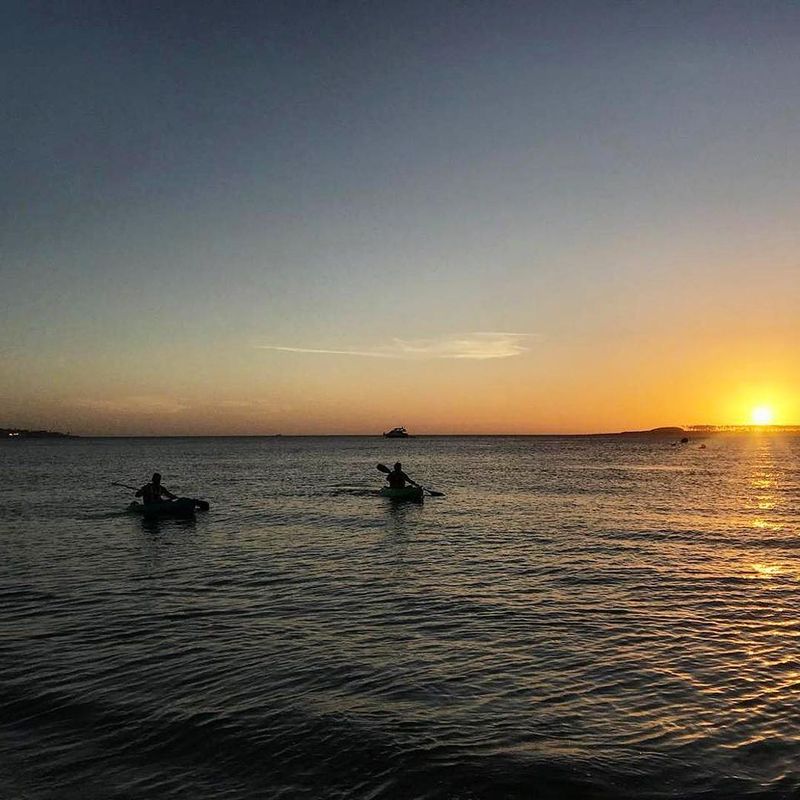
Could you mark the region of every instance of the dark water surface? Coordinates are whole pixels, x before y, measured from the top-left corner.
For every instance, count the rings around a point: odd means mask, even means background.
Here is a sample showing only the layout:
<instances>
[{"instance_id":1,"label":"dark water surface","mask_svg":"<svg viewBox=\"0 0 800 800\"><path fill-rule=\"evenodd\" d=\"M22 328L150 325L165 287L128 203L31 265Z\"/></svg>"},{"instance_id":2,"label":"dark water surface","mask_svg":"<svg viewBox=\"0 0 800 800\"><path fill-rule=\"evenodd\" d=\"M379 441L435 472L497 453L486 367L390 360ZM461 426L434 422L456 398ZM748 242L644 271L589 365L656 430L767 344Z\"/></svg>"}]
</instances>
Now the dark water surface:
<instances>
[{"instance_id":1,"label":"dark water surface","mask_svg":"<svg viewBox=\"0 0 800 800\"><path fill-rule=\"evenodd\" d=\"M0 444L0 798L381 798L596 797L604 798L797 797L800 789L800 436L738 435L672 448L666 441L564 438L327 438L20 441ZM174 492L208 498L213 508L193 521L146 522L122 512L130 496L107 481L143 482L155 468ZM411 474L448 494L419 504L394 504L375 495L381 477L373 465L398 458Z\"/></svg>"}]
</instances>

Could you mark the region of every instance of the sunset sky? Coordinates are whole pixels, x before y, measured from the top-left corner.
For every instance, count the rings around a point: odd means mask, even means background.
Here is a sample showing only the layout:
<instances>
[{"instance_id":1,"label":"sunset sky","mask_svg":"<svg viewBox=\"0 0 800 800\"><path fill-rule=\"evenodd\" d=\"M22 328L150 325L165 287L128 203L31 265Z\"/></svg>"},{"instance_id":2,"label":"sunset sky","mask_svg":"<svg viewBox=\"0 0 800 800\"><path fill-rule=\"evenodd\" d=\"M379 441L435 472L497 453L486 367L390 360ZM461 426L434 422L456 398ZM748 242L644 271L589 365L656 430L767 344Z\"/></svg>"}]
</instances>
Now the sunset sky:
<instances>
[{"instance_id":1,"label":"sunset sky","mask_svg":"<svg viewBox=\"0 0 800 800\"><path fill-rule=\"evenodd\" d=\"M401 424L415 433L533 433L605 431L698 423L748 423L755 408L770 408L774 423L800 423L800 5L792 2L331 2L177 2L11 2L0 27L3 124L0 128L0 426L46 427L86 434L376 433Z\"/></svg>"}]
</instances>

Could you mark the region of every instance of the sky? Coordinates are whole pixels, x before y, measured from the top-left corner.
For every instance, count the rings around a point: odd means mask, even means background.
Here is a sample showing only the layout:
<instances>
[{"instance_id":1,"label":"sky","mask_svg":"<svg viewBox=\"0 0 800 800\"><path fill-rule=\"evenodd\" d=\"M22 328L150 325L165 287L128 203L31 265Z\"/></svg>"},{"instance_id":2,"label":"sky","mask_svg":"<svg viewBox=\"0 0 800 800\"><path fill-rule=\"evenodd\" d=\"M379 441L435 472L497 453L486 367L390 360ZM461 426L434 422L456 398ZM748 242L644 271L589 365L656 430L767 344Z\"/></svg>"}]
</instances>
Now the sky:
<instances>
[{"instance_id":1,"label":"sky","mask_svg":"<svg viewBox=\"0 0 800 800\"><path fill-rule=\"evenodd\" d=\"M81 434L254 434L377 433L402 424L413 433L567 433L640 429L664 425L748 423L755 407L770 409L773 423L800 423L800 5L792 2L513 2L508 0L268 2L12 2L0 30L0 426L43 427Z\"/></svg>"}]
</instances>

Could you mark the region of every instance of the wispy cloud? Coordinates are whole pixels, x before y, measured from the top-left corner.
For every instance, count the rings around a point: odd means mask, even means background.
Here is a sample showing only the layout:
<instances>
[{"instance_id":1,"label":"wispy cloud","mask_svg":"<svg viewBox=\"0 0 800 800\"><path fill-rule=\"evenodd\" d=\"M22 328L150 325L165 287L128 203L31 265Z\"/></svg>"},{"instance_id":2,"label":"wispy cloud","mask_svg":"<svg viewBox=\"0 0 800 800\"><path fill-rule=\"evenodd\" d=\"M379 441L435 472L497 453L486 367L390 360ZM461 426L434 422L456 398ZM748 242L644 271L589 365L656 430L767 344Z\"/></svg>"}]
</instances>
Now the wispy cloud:
<instances>
[{"instance_id":1,"label":"wispy cloud","mask_svg":"<svg viewBox=\"0 0 800 800\"><path fill-rule=\"evenodd\" d=\"M284 346L268 345L255 345L259 349L272 350L277 351L295 353L318 354L343 355L384 358L395 358L399 356L387 352L383 352L378 349L371 351L352 350L346 349L342 350L315 348L305 348Z\"/></svg>"},{"instance_id":2,"label":"wispy cloud","mask_svg":"<svg viewBox=\"0 0 800 800\"><path fill-rule=\"evenodd\" d=\"M425 339L407 340L396 338L389 343L370 348L358 347L339 349L333 349L317 347L301 347L277 345L256 345L260 349L294 353L340 355L376 358L403 359L461 359L482 360L514 357L526 352L528 348L523 344L532 338L531 334L503 332L473 332L464 334Z\"/></svg>"},{"instance_id":3,"label":"wispy cloud","mask_svg":"<svg viewBox=\"0 0 800 800\"><path fill-rule=\"evenodd\" d=\"M187 411L203 411L218 410L241 411L252 410L256 411L273 410L279 407L271 400L252 398L229 398L188 401L180 398L160 395L136 395L112 399L98 398L80 398L73 401L73 406L94 411L121 415L152 414L166 415L177 414Z\"/></svg>"},{"instance_id":4,"label":"wispy cloud","mask_svg":"<svg viewBox=\"0 0 800 800\"><path fill-rule=\"evenodd\" d=\"M261 410L275 407L275 404L268 400L250 399L222 399L215 403L216 407L224 409L241 410Z\"/></svg>"},{"instance_id":5,"label":"wispy cloud","mask_svg":"<svg viewBox=\"0 0 800 800\"><path fill-rule=\"evenodd\" d=\"M97 398L83 398L75 400L74 404L79 407L95 411L119 414L177 414L189 409L190 405L180 400L171 397L151 395L142 395L138 396L129 396L112 400Z\"/></svg>"}]
</instances>

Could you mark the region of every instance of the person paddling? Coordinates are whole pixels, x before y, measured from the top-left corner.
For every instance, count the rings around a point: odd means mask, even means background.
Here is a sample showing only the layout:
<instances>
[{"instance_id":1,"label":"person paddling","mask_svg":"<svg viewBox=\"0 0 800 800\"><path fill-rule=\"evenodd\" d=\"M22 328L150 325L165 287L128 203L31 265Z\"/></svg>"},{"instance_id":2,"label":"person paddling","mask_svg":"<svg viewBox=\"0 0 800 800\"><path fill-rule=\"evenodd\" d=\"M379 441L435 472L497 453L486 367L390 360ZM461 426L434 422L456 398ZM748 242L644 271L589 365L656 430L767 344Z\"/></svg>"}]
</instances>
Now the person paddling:
<instances>
[{"instance_id":1,"label":"person paddling","mask_svg":"<svg viewBox=\"0 0 800 800\"><path fill-rule=\"evenodd\" d=\"M416 487L421 488L419 484L414 481L402 471L402 465L400 462L396 462L392 471L389 471L386 476L389 486L394 489L400 489L405 488L406 482Z\"/></svg>"},{"instance_id":2,"label":"person paddling","mask_svg":"<svg viewBox=\"0 0 800 800\"><path fill-rule=\"evenodd\" d=\"M141 497L145 505L160 502L163 496L170 500L177 500L177 496L172 493L161 484L161 474L156 472L152 477L151 482L141 487L135 494L136 497Z\"/></svg>"}]
</instances>

